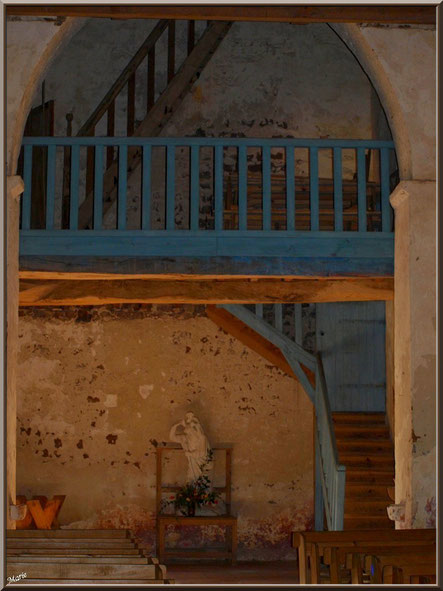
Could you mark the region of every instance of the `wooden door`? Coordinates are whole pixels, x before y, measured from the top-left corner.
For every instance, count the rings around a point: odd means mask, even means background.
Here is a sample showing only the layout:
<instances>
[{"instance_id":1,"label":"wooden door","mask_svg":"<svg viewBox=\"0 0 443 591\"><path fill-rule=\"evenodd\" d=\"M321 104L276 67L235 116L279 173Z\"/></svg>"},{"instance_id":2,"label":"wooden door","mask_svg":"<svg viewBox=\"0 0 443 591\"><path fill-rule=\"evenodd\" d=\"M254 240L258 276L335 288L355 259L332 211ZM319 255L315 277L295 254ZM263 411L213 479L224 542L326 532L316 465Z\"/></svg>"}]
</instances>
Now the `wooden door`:
<instances>
[{"instance_id":1,"label":"wooden door","mask_svg":"<svg viewBox=\"0 0 443 591\"><path fill-rule=\"evenodd\" d=\"M385 337L385 302L349 302L316 304L316 325L317 347L322 357L330 401L332 411L365 412L385 412L386 378Z\"/></svg>"},{"instance_id":2,"label":"wooden door","mask_svg":"<svg viewBox=\"0 0 443 591\"><path fill-rule=\"evenodd\" d=\"M31 199L31 229L44 229L46 217L46 190L47 168L47 147L34 147L33 151ZM31 109L24 130L24 136L54 136L54 101L50 100L43 105ZM23 155L21 152L18 164L18 174L23 176Z\"/></svg>"}]
</instances>

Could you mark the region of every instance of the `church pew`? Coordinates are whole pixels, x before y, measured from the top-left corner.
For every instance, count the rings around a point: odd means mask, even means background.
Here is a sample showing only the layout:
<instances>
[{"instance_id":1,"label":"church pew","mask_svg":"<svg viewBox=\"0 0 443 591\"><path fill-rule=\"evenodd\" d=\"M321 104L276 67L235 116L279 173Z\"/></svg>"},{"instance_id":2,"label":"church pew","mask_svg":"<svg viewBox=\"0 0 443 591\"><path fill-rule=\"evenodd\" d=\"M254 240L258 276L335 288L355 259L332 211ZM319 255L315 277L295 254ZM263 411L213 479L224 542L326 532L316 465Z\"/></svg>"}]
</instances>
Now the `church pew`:
<instances>
[{"instance_id":1,"label":"church pew","mask_svg":"<svg viewBox=\"0 0 443 591\"><path fill-rule=\"evenodd\" d=\"M429 543L435 542L436 538L435 529L397 530L380 530L373 529L369 530L328 531L318 532L292 532L292 546L297 549L298 555L300 584L307 584L310 577L312 583L318 583L320 579L320 563L326 547L333 548L352 547L361 544L383 546L396 545L419 545L424 542ZM334 561L331 576L335 579L338 575L338 567Z\"/></svg>"}]
</instances>

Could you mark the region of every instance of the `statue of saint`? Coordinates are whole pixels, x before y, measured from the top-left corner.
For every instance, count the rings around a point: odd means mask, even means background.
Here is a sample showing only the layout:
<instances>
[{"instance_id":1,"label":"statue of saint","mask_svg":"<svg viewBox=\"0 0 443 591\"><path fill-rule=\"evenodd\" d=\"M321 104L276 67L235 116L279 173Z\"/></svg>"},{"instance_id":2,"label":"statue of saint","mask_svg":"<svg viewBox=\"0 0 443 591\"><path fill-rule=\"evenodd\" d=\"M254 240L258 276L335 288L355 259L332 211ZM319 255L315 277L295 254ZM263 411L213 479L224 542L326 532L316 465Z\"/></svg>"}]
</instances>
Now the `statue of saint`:
<instances>
[{"instance_id":1,"label":"statue of saint","mask_svg":"<svg viewBox=\"0 0 443 591\"><path fill-rule=\"evenodd\" d=\"M202 475L211 472L212 466L211 447L198 418L191 412L187 412L184 418L178 423L171 428L169 436L170 440L181 444L188 460L188 477L190 481L194 481Z\"/></svg>"}]
</instances>

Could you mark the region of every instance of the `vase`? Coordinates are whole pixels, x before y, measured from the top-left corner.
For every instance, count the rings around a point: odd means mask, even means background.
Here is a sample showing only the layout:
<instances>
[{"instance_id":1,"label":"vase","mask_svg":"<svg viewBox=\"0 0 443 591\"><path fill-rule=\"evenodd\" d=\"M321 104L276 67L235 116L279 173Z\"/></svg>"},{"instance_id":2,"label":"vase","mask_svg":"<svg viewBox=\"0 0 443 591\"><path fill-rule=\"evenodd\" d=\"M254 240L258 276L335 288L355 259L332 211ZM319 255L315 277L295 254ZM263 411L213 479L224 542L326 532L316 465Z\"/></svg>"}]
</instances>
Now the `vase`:
<instances>
[{"instance_id":1,"label":"vase","mask_svg":"<svg viewBox=\"0 0 443 591\"><path fill-rule=\"evenodd\" d=\"M183 508L182 512L184 516L192 517L195 516L196 506L195 502L192 502L189 504L184 508Z\"/></svg>"}]
</instances>

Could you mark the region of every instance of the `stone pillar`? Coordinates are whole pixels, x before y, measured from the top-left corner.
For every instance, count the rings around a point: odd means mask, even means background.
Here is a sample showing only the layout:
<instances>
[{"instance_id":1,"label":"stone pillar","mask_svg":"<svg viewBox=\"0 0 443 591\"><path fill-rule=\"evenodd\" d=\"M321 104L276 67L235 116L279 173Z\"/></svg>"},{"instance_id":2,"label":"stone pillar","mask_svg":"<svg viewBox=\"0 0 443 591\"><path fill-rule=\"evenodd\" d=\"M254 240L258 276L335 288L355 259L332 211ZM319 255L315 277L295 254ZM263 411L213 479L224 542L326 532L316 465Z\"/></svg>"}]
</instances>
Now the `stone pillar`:
<instances>
[{"instance_id":1,"label":"stone pillar","mask_svg":"<svg viewBox=\"0 0 443 591\"><path fill-rule=\"evenodd\" d=\"M436 200L436 183L431 181L402 181L391 196L391 202L395 210L395 249L394 350L395 374L394 378L395 400L395 451L396 473L395 489L396 505L404 505L404 513L396 521L396 529L435 527L436 479Z\"/></svg>"},{"instance_id":2,"label":"stone pillar","mask_svg":"<svg viewBox=\"0 0 443 591\"><path fill-rule=\"evenodd\" d=\"M6 415L6 441L7 449L6 472L6 524L8 529L15 529L15 522L12 518L11 507L16 504L16 389L17 363L18 337L19 265L19 225L20 199L24 186L20 176L9 176L7 180L6 239L7 285L7 337L6 344L7 366Z\"/></svg>"}]
</instances>

